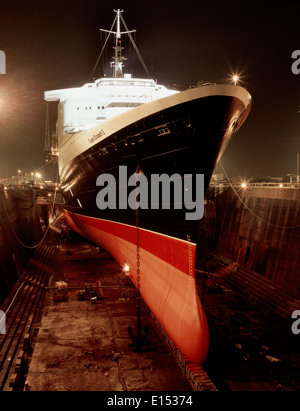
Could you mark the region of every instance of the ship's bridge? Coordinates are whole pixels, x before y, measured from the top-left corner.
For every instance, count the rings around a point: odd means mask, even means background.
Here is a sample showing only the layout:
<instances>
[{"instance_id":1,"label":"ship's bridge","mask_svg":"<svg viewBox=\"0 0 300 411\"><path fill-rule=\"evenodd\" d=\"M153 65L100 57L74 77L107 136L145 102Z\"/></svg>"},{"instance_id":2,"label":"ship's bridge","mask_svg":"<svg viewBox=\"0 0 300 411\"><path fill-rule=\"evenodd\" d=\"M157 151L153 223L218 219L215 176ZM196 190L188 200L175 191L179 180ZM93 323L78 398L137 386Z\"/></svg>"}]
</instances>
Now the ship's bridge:
<instances>
[{"instance_id":1,"label":"ship's bridge","mask_svg":"<svg viewBox=\"0 0 300 411\"><path fill-rule=\"evenodd\" d=\"M144 79L132 78L130 74L125 74L124 77L120 78L101 78L95 81L96 88L97 87L102 87L104 86L115 87L156 87L157 83L152 79Z\"/></svg>"}]
</instances>

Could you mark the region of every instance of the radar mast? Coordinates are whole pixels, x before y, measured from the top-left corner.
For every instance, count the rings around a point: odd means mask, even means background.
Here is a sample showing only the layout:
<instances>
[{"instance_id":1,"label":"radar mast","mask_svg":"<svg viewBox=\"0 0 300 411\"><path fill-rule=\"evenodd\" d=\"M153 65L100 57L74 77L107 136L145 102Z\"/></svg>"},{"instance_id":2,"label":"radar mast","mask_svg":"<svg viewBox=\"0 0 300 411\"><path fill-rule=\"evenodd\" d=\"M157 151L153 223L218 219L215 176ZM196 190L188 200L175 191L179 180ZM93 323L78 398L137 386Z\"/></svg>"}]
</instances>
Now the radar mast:
<instances>
[{"instance_id":1,"label":"radar mast","mask_svg":"<svg viewBox=\"0 0 300 411\"><path fill-rule=\"evenodd\" d=\"M127 60L122 55L121 36L124 34L129 34L134 32L137 30L133 30L121 32L121 13L124 11L119 9L113 11L117 13L115 18L116 24L116 31L115 31L100 29L101 31L116 35L115 36L115 56L113 57L114 61L112 65L114 69L114 77L117 78L122 78L123 76L123 60Z\"/></svg>"}]
</instances>

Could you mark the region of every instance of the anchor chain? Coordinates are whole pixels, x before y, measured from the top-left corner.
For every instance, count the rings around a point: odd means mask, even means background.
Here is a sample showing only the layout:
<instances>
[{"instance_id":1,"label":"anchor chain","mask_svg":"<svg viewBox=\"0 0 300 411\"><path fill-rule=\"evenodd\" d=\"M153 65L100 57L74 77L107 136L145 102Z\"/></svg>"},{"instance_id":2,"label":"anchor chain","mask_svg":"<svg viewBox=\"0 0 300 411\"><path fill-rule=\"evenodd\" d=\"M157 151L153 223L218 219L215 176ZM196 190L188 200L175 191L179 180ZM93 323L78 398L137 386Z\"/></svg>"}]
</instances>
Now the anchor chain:
<instances>
[{"instance_id":1,"label":"anchor chain","mask_svg":"<svg viewBox=\"0 0 300 411\"><path fill-rule=\"evenodd\" d=\"M139 221L139 208L140 207L136 206L136 264L137 268L136 272L137 274L137 288L138 298L140 295L140 240ZM137 182L136 184L136 189L137 187Z\"/></svg>"},{"instance_id":2,"label":"anchor chain","mask_svg":"<svg viewBox=\"0 0 300 411\"><path fill-rule=\"evenodd\" d=\"M140 237L139 216L139 204L140 196L138 192L138 180L137 175L139 175L143 174L143 172L139 165L140 164L137 164L136 173L135 171L136 179L136 209L135 213L136 221L136 264L137 270L136 268L137 282L137 296L139 303L140 301Z\"/></svg>"},{"instance_id":3,"label":"anchor chain","mask_svg":"<svg viewBox=\"0 0 300 411\"><path fill-rule=\"evenodd\" d=\"M145 348L151 344L147 341L148 328L145 324L144 329L144 335L142 334L141 325L141 305L140 282L140 237L139 214L139 204L138 183L138 179L136 176L136 209L135 213L136 223L136 277L137 299L137 336L135 337L132 332L132 327L130 326L128 327L128 331L133 341L133 343L129 345L135 347L134 351L138 352L142 352ZM142 174L143 173L139 165L137 165L135 175Z\"/></svg>"}]
</instances>

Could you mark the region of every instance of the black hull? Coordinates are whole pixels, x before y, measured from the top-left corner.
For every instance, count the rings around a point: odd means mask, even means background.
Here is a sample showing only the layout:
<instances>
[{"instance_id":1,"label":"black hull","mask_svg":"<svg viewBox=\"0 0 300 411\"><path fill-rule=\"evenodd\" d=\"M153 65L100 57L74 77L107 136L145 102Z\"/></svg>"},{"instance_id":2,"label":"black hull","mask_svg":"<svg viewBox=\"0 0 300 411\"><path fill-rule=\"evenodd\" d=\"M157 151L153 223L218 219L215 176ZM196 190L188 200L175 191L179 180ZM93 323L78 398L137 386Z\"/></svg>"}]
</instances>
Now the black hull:
<instances>
[{"instance_id":1,"label":"black hull","mask_svg":"<svg viewBox=\"0 0 300 411\"><path fill-rule=\"evenodd\" d=\"M150 182L150 175L165 173L170 176L176 173L181 175L188 174L204 174L205 192L217 162L231 138L232 134L238 129L249 113L250 107L245 108L244 103L236 97L228 96L210 96L188 102L163 110L127 126L87 150L63 167L61 174L61 182L63 186L68 185L72 189L64 192L66 210L79 214L127 224L135 226L136 212L130 208L119 210L99 210L96 204L96 197L101 188L96 186L97 177L102 173L109 173L114 175L118 181L119 166L125 165L128 169L128 177L136 171L138 164ZM195 241L197 233L198 221L188 221L185 217L186 209L176 210L172 209L164 210L142 209L139 213L139 221L140 227L184 240Z\"/></svg>"}]
</instances>

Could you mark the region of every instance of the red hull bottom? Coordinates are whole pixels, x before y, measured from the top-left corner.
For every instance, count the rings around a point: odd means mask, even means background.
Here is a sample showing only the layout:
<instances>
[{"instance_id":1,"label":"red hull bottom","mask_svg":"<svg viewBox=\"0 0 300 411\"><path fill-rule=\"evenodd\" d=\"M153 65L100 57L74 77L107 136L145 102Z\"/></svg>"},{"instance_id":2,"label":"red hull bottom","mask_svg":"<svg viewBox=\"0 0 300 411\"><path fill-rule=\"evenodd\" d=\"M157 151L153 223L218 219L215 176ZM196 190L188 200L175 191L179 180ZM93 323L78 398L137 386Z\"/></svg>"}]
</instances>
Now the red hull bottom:
<instances>
[{"instance_id":1,"label":"red hull bottom","mask_svg":"<svg viewBox=\"0 0 300 411\"><path fill-rule=\"evenodd\" d=\"M196 244L139 228L140 244L140 291L141 295L150 309L179 350L192 362L200 365L205 359L208 351L209 339L208 325L204 312L197 295L195 283L195 264ZM130 274L133 282L137 286L136 265L136 228L120 223L83 216L65 211L67 222L71 229L101 246L122 266L126 263L132 268Z\"/></svg>"}]
</instances>

